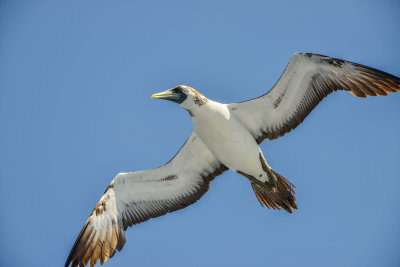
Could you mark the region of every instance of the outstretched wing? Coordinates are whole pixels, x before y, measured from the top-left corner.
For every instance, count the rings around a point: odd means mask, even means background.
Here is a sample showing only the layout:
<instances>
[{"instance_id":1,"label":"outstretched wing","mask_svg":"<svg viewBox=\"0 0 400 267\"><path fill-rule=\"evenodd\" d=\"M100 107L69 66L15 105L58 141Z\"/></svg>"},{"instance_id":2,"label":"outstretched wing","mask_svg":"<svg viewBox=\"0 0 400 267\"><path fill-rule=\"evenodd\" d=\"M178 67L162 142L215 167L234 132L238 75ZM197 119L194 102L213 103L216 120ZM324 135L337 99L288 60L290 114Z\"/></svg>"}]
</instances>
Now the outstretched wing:
<instances>
[{"instance_id":1,"label":"outstretched wing","mask_svg":"<svg viewBox=\"0 0 400 267\"><path fill-rule=\"evenodd\" d=\"M316 106L321 100L331 93L338 90L343 90L348 91L355 96L360 97L383 95L387 95L387 92L397 92L400 88L400 78L394 76L384 72L362 65L338 59L315 54L303 53L298 53L293 55L288 65L276 85L266 94L258 98L243 102L229 104L228 107L232 112L247 128L252 134L259 144L266 138L272 140L282 136L298 126Z\"/></svg>"},{"instance_id":2,"label":"outstretched wing","mask_svg":"<svg viewBox=\"0 0 400 267\"><path fill-rule=\"evenodd\" d=\"M124 231L130 226L143 222L151 218L157 217L183 208L197 201L208 190L210 181L215 177L223 173L227 168L219 162L198 137L193 132L181 149L171 161L161 167L144 171L118 174L110 184L86 222L74 245L66 262L65 266L83 266L89 263L93 267L99 259L103 265L117 250L121 250L125 243Z\"/></svg>"}]
</instances>

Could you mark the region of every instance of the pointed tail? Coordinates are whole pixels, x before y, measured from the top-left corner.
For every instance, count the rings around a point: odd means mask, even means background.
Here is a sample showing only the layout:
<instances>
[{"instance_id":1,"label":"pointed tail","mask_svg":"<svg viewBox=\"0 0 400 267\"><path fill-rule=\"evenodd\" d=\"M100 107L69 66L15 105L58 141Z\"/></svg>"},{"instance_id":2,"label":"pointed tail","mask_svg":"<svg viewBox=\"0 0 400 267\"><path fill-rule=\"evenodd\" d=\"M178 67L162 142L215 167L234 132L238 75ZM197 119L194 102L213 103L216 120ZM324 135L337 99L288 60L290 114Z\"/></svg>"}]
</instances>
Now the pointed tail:
<instances>
[{"instance_id":1,"label":"pointed tail","mask_svg":"<svg viewBox=\"0 0 400 267\"><path fill-rule=\"evenodd\" d=\"M274 183L269 182L265 183L265 184L259 181L253 182L254 180L251 183L253 189L261 205L269 208L281 210L279 209L284 208L287 212L292 213L292 209L297 209L296 200L294 195L295 193L293 189L295 186L288 181L288 180L271 169L269 169L271 176L273 176Z\"/></svg>"}]
</instances>

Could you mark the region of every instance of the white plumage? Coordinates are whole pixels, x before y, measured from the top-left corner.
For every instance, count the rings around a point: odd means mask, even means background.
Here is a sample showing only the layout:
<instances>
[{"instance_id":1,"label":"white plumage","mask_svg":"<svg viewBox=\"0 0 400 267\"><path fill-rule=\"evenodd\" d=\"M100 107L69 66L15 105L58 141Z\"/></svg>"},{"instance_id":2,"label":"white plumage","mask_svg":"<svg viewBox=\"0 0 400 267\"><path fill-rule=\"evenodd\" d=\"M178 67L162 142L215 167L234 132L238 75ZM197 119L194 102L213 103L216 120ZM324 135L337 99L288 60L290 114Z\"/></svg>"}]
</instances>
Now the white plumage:
<instances>
[{"instance_id":1,"label":"white plumage","mask_svg":"<svg viewBox=\"0 0 400 267\"><path fill-rule=\"evenodd\" d=\"M185 207L197 201L209 188L209 182L229 168L249 179L256 195L261 204L276 209L282 208L291 213L296 207L293 186L290 182L270 168L258 145L266 138L272 140L281 136L298 126L319 102L330 93L339 90L345 90L359 97L385 95L389 92L397 92L400 88L400 79L384 72L354 63L319 55L299 53L292 57L285 71L273 89L261 97L240 103L226 104L211 101L188 86L177 86L152 97L170 100L179 104L189 112L193 119L194 130L182 148L171 161L161 167L143 171L119 174L113 179L85 224L72 249L65 266L83 266L89 263L93 267L99 259L103 265L117 250L121 250L125 242L124 232L128 227Z\"/></svg>"}]
</instances>

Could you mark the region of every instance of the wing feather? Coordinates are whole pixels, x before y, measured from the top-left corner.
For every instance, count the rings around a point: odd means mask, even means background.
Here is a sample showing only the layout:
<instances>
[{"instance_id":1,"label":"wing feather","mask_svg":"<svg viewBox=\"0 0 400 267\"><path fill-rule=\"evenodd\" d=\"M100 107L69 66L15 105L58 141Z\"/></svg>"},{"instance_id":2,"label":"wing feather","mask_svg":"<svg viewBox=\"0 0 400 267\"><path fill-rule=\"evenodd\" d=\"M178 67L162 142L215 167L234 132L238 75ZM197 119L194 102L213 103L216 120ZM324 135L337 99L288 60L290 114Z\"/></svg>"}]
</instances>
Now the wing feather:
<instances>
[{"instance_id":1,"label":"wing feather","mask_svg":"<svg viewBox=\"0 0 400 267\"><path fill-rule=\"evenodd\" d=\"M154 169L138 172L118 174L110 184L90 215L78 237L64 266L84 266L89 263L93 267L99 260L102 265L115 254L116 250L120 251L126 242L124 232L128 227L145 221L183 208L197 201L209 188L209 182L215 177L223 173L227 168L217 160L214 156L193 132L184 145L171 161L164 165Z\"/></svg>"},{"instance_id":2,"label":"wing feather","mask_svg":"<svg viewBox=\"0 0 400 267\"><path fill-rule=\"evenodd\" d=\"M355 96L359 97L363 97L380 95L385 96L389 92L396 93L400 88L400 78L394 76L384 72L369 67L335 58L315 54L303 53L298 53L293 56L281 77L274 87L266 94L258 98L228 105L233 114L246 126L253 135L259 144L267 138L271 140L278 138L289 132L298 126L321 101L329 94L338 90L348 91Z\"/></svg>"}]
</instances>

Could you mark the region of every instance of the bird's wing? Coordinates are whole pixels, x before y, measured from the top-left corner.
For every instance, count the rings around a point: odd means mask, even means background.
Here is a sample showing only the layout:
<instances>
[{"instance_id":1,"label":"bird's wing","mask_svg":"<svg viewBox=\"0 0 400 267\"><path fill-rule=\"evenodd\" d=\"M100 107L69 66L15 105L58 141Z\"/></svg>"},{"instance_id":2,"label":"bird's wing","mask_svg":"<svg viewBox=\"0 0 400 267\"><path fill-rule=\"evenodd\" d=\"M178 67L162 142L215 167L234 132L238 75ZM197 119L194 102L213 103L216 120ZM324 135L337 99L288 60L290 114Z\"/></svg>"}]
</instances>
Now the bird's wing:
<instances>
[{"instance_id":1,"label":"bird's wing","mask_svg":"<svg viewBox=\"0 0 400 267\"><path fill-rule=\"evenodd\" d=\"M298 53L293 55L288 65L279 80L271 90L266 94L258 98L243 102L229 104L228 107L232 112L247 128L252 134L259 144L266 138L272 140L282 136L298 126L316 106L319 102L329 94L338 90L343 90L348 91L355 96L360 97L383 95L387 95L387 92L397 92L400 88L400 78L378 70L369 67L339 59L314 54L304 53Z\"/></svg>"},{"instance_id":2,"label":"bird's wing","mask_svg":"<svg viewBox=\"0 0 400 267\"><path fill-rule=\"evenodd\" d=\"M118 174L109 185L86 222L74 245L66 262L65 266L83 266L89 263L93 267L99 259L102 265L108 258L112 257L117 250L121 250L125 243L124 231L130 226L183 208L197 201L208 190L210 181L215 177L223 173L227 168L219 162L203 143L199 137L193 132L184 145L171 161L160 167L144 171Z\"/></svg>"}]
</instances>

